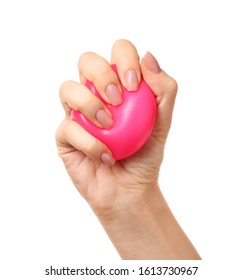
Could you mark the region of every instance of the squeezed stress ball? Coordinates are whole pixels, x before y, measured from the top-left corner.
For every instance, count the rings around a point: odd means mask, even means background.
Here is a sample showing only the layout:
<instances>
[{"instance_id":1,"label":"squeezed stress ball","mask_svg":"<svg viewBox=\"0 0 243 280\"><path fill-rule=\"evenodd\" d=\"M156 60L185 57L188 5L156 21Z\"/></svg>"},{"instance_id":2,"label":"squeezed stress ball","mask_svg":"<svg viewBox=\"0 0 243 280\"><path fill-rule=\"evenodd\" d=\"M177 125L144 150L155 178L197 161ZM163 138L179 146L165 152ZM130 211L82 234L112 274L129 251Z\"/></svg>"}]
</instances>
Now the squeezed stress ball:
<instances>
[{"instance_id":1,"label":"squeezed stress ball","mask_svg":"<svg viewBox=\"0 0 243 280\"><path fill-rule=\"evenodd\" d=\"M121 84L123 98L123 102L117 106L112 106L104 101L92 83L87 80L85 84L107 107L111 111L114 121L114 125L109 129L100 128L87 119L83 114L75 110L72 110L72 119L79 123L87 131L102 142L111 150L113 156L116 160L120 160L130 156L136 152L145 144L153 129L155 123L157 112L157 106L155 96L143 79L142 79L139 87L137 91L127 91ZM117 73L115 65L112 65L113 70Z\"/></svg>"}]
</instances>

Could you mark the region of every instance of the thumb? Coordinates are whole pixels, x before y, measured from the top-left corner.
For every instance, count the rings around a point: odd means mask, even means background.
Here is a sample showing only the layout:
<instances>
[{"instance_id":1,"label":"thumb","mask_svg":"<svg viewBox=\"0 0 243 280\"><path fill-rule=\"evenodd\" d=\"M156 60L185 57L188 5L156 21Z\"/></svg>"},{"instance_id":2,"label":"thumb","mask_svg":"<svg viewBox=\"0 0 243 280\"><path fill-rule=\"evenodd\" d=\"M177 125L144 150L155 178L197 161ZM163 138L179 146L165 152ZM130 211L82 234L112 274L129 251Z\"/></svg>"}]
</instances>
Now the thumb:
<instances>
[{"instance_id":1,"label":"thumb","mask_svg":"<svg viewBox=\"0 0 243 280\"><path fill-rule=\"evenodd\" d=\"M143 77L145 81L149 86L154 93L156 97L158 106L158 112L157 119L154 131L156 138L159 136L160 140L165 141L167 137L170 128L172 117L175 100L177 92L177 82L165 72L161 69L156 59L151 53L147 52L145 56L141 59L141 68Z\"/></svg>"}]
</instances>

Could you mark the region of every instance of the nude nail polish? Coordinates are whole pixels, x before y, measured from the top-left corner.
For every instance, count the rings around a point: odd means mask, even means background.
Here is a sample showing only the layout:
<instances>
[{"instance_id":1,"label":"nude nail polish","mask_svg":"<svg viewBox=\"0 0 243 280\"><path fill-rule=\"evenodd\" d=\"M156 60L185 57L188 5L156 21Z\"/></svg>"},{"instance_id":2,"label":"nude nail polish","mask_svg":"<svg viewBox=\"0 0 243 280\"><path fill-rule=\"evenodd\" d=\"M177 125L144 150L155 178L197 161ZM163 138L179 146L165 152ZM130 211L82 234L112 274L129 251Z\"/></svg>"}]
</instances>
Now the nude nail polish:
<instances>
[{"instance_id":1,"label":"nude nail polish","mask_svg":"<svg viewBox=\"0 0 243 280\"><path fill-rule=\"evenodd\" d=\"M102 153L101 157L101 161L105 164L110 166L114 165L115 161L115 160L112 156L112 155L106 152Z\"/></svg>"},{"instance_id":2,"label":"nude nail polish","mask_svg":"<svg viewBox=\"0 0 243 280\"><path fill-rule=\"evenodd\" d=\"M129 91L133 91L137 90L139 83L138 77L136 71L134 70L131 70L127 71L125 75L125 79L126 89Z\"/></svg>"},{"instance_id":3,"label":"nude nail polish","mask_svg":"<svg viewBox=\"0 0 243 280\"><path fill-rule=\"evenodd\" d=\"M99 110L96 114L96 118L97 120L101 125L101 126L107 129L111 128L113 125L113 121L112 117L104 110L103 109Z\"/></svg>"},{"instance_id":4,"label":"nude nail polish","mask_svg":"<svg viewBox=\"0 0 243 280\"><path fill-rule=\"evenodd\" d=\"M111 84L107 86L106 90L106 94L112 105L114 106L118 105L122 103L122 97L121 93L116 85L112 84Z\"/></svg>"},{"instance_id":5,"label":"nude nail polish","mask_svg":"<svg viewBox=\"0 0 243 280\"><path fill-rule=\"evenodd\" d=\"M161 69L158 62L153 55L149 52L147 52L143 58L144 65L152 72L156 74L160 73Z\"/></svg>"}]
</instances>

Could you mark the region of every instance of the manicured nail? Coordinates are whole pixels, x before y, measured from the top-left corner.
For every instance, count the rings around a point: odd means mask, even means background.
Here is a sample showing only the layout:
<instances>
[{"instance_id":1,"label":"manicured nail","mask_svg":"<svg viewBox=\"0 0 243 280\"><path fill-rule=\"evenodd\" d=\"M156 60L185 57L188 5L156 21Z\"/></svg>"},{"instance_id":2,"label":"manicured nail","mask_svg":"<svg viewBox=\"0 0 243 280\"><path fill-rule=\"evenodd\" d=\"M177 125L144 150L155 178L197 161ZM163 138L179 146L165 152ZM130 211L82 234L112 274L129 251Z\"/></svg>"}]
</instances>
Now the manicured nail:
<instances>
[{"instance_id":1,"label":"manicured nail","mask_svg":"<svg viewBox=\"0 0 243 280\"><path fill-rule=\"evenodd\" d=\"M96 114L96 118L97 120L102 126L103 127L107 129L111 128L113 124L113 120L112 117L104 110L103 109L99 110Z\"/></svg>"},{"instance_id":2,"label":"manicured nail","mask_svg":"<svg viewBox=\"0 0 243 280\"><path fill-rule=\"evenodd\" d=\"M107 86L106 90L106 94L110 101L113 106L114 106L118 105L122 103L122 97L120 92L117 86L113 84L111 84Z\"/></svg>"},{"instance_id":3,"label":"manicured nail","mask_svg":"<svg viewBox=\"0 0 243 280\"><path fill-rule=\"evenodd\" d=\"M138 77L136 71L134 70L130 70L126 72L125 77L125 81L126 89L129 91L133 91L137 90L139 83Z\"/></svg>"},{"instance_id":4,"label":"manicured nail","mask_svg":"<svg viewBox=\"0 0 243 280\"><path fill-rule=\"evenodd\" d=\"M101 161L105 164L110 166L114 165L115 161L115 160L112 156L112 155L106 152L102 153L101 157Z\"/></svg>"},{"instance_id":5,"label":"manicured nail","mask_svg":"<svg viewBox=\"0 0 243 280\"><path fill-rule=\"evenodd\" d=\"M161 69L158 62L157 61L153 55L149 52L147 52L143 58L144 65L152 72L156 74L160 73Z\"/></svg>"}]
</instances>

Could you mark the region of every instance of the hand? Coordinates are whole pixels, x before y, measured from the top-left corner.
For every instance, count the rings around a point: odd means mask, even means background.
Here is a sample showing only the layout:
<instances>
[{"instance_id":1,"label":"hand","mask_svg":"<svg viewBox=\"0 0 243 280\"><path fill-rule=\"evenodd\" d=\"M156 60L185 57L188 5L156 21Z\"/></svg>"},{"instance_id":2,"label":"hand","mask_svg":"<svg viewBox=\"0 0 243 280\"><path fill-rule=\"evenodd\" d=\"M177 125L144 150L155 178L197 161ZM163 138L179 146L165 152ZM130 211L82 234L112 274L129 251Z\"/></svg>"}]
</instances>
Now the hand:
<instances>
[{"instance_id":1,"label":"hand","mask_svg":"<svg viewBox=\"0 0 243 280\"><path fill-rule=\"evenodd\" d=\"M61 86L60 93L61 99L66 115L56 134L57 145L60 156L63 160L69 174L80 193L90 204L95 211L116 207L128 192L142 192L157 185L160 166L163 156L166 139L169 131L177 87L176 81L162 71L154 57L148 52L143 59L140 66L139 57L135 48L131 43L125 40L119 40L113 45L111 63L117 65L119 76L122 83L128 90L136 90L141 79L141 74L156 96L158 105L158 116L154 130L148 141L140 151L127 159L115 162L109 149L97 139L90 135L78 124L70 119L71 109L76 109L80 111L96 124L108 128L112 123L111 114L101 101L90 92L82 83L87 79L92 81L102 96L110 103L115 105L122 102L122 98L118 80L108 61L93 53L86 53L81 56L79 62L79 70L81 83L70 81L66 82ZM99 123L99 114L100 110L105 115Z\"/></svg>"},{"instance_id":2,"label":"hand","mask_svg":"<svg viewBox=\"0 0 243 280\"><path fill-rule=\"evenodd\" d=\"M65 112L65 117L56 133L56 141L59 153L74 184L80 193L88 202L104 227L116 248L123 258L170 258L166 251L161 253L161 248L156 244L157 240L163 240L164 230L157 222L159 215L164 214L164 222L173 218L158 186L158 179L160 167L163 157L166 140L169 132L177 89L177 82L163 71L154 57L149 52L144 56L140 63L137 51L133 44L125 40L119 40L113 45L110 63L95 53L88 52L80 56L79 65L80 83L68 81L61 86L60 95ZM111 127L113 122L111 114L104 104L87 89L83 84L87 80L92 81L102 97L109 103L115 106L122 102L121 91L117 77L111 68L110 64L116 64L120 80L125 88L129 90L136 90L140 82L142 76L156 96L158 108L157 120L153 132L145 145L134 155L126 159L115 162L111 152L106 146L87 132L77 123L72 120L70 114L72 109L78 110L98 126L106 128ZM139 249L140 241L148 243L148 249ZM188 241L185 237L182 233L182 239ZM178 255L175 251L171 256Z\"/></svg>"}]
</instances>

